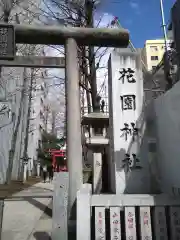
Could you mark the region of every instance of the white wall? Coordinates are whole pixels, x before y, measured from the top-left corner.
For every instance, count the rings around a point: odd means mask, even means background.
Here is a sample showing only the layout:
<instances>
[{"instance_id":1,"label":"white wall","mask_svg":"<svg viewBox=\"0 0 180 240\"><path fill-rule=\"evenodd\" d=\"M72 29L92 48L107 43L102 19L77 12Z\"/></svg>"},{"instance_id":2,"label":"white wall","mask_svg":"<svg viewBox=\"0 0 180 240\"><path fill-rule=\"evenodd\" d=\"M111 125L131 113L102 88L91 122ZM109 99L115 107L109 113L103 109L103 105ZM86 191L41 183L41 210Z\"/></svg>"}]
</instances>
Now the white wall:
<instances>
[{"instance_id":1,"label":"white wall","mask_svg":"<svg viewBox=\"0 0 180 240\"><path fill-rule=\"evenodd\" d=\"M174 192L177 194L179 189L180 194L180 81L174 85L172 89L168 91L157 99L155 101L155 106L157 137L157 144L158 150L157 148L159 167L160 171L161 183L161 191L171 194Z\"/></svg>"}]
</instances>

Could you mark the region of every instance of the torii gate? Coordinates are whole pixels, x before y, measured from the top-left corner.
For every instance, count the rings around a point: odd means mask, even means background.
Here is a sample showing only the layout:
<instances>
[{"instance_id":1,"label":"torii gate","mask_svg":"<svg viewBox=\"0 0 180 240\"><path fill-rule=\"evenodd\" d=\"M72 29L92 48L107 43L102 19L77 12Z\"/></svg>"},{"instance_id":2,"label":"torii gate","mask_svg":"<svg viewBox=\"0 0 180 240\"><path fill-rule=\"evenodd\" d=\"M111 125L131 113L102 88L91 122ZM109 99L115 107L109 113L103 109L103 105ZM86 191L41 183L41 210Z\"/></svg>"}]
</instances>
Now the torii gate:
<instances>
[{"instance_id":1,"label":"torii gate","mask_svg":"<svg viewBox=\"0 0 180 240\"><path fill-rule=\"evenodd\" d=\"M14 54L15 43L26 44L62 45L65 45L65 51L66 55L65 64L66 79L65 86L66 84L67 108L67 150L68 168L69 176L69 207L71 208L76 198L77 191L79 190L83 183L82 164L81 126L80 104L79 83L79 75L78 58L77 45L104 47L127 47L129 42L129 34L127 30L121 29L93 28L54 26L43 26L23 25L19 24L15 25L1 24L0 29L6 29L11 31L5 31L6 37L4 39L4 31L0 31L0 59L8 59L8 54L10 60L13 60ZM4 41L6 38L6 45L2 45L1 41Z\"/></svg>"},{"instance_id":2,"label":"torii gate","mask_svg":"<svg viewBox=\"0 0 180 240\"><path fill-rule=\"evenodd\" d=\"M55 169L57 165L56 157L64 157L65 159L66 155L66 151L64 150L50 149L46 152L49 152L51 154L52 158L52 165L54 169L55 170L57 169ZM64 165L58 169L56 170L59 171L67 171L67 162L64 162Z\"/></svg>"}]
</instances>

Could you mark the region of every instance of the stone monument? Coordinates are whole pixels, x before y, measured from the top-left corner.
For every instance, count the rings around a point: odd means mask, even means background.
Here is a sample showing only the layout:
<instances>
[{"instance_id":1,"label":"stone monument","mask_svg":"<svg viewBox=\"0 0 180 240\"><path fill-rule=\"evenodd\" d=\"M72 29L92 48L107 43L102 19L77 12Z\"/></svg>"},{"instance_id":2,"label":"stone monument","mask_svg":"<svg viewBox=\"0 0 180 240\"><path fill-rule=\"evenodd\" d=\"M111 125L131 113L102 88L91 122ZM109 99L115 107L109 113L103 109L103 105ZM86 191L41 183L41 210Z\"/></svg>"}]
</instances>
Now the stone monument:
<instances>
[{"instance_id":1,"label":"stone monument","mask_svg":"<svg viewBox=\"0 0 180 240\"><path fill-rule=\"evenodd\" d=\"M109 90L109 100L110 144L111 172L111 187L113 192L120 193L145 193L149 192L149 169L148 160L144 155L143 151L144 146L143 137L146 126L145 127L143 103L143 79L140 56L139 53L130 52L130 49L123 49L118 52L114 50L111 55L108 64Z\"/></svg>"}]
</instances>

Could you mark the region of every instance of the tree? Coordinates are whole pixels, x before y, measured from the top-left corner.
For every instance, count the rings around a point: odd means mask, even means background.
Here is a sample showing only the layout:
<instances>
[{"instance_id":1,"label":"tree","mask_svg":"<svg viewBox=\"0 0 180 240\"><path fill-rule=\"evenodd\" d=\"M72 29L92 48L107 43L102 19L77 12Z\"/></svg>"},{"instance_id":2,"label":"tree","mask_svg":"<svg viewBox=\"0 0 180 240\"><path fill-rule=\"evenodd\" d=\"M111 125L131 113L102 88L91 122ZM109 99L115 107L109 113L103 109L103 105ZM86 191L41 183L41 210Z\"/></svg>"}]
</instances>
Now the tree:
<instances>
[{"instance_id":1,"label":"tree","mask_svg":"<svg viewBox=\"0 0 180 240\"><path fill-rule=\"evenodd\" d=\"M21 158L21 154L23 154L23 158L27 154L28 142L30 115L32 98L32 90L38 85L36 81L39 69L34 69L31 71L26 70L28 69L20 70L22 72L22 75L18 74L14 68L1 68L1 82L0 86L1 88L2 102L7 102L6 107L8 113L11 109L7 106L12 105L14 106L12 114L11 113L12 117L9 122L0 126L0 130L7 127L11 127L12 131L11 138L10 150L7 145L7 150L9 150L9 158L6 177L6 182L10 183L12 176L13 169L15 169L19 168L19 173L22 172L22 166L20 166L20 162L16 162ZM6 0L0 0L0 7L2 11L1 19L5 22L13 22L20 23L20 21L24 21L30 24L34 18L34 14L30 17L29 13L23 10L21 5L22 3L27 6L29 4L28 0L24 1ZM38 54L43 47L39 48L39 46L31 46L26 44L22 44L15 47L18 55L31 55ZM4 119L6 120L5 111L4 112L5 107L1 107L0 112L4 115ZM20 137L20 144L18 144L17 141ZM16 105L14 101L15 96ZM22 77L21 81L18 80Z\"/></svg>"},{"instance_id":2,"label":"tree","mask_svg":"<svg viewBox=\"0 0 180 240\"><path fill-rule=\"evenodd\" d=\"M46 164L48 166L50 166L52 163L52 158L50 152L49 154L49 150L53 149L56 150L60 150L61 146L63 143L64 139L59 139L53 134L47 133L45 130L42 134L42 143L40 147L39 145L38 152L38 157L41 161L41 165ZM61 157L60 161L65 159L63 159Z\"/></svg>"},{"instance_id":3,"label":"tree","mask_svg":"<svg viewBox=\"0 0 180 240\"><path fill-rule=\"evenodd\" d=\"M82 1L55 0L47 0L49 1L42 0L42 4L39 10L39 19L46 24L68 25L72 26L87 27L94 27L93 19L94 17L94 12L96 11L98 2L89 0L86 0L85 3ZM102 52L100 48L99 48L94 51L94 48L90 47L84 47L80 46L79 49L79 54L80 76L80 86L84 89L86 89L82 91L82 97L86 93L88 109L89 113L91 110L91 102L94 111L99 105L97 106L98 95L97 91L96 72L100 67L101 55L105 55L105 51ZM60 54L64 54L63 48L58 46L52 46L54 49L58 50ZM97 54L98 55L98 62L97 59ZM99 21L97 25L98 26L100 21Z\"/></svg>"}]
</instances>

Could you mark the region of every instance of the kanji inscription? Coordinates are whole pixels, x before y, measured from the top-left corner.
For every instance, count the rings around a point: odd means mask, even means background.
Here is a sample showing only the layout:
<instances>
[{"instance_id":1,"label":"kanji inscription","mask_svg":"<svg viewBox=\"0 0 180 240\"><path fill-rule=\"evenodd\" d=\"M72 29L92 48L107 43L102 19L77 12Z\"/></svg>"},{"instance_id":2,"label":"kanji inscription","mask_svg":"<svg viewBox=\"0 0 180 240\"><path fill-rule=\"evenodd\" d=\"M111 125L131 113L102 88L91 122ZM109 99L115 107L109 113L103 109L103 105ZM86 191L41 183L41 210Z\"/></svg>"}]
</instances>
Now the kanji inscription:
<instances>
[{"instance_id":1,"label":"kanji inscription","mask_svg":"<svg viewBox=\"0 0 180 240\"><path fill-rule=\"evenodd\" d=\"M122 110L136 110L136 96L134 95L124 95L120 97L121 99L121 104Z\"/></svg>"},{"instance_id":2,"label":"kanji inscription","mask_svg":"<svg viewBox=\"0 0 180 240\"><path fill-rule=\"evenodd\" d=\"M15 40L14 27L12 25L0 24L0 60L13 60L15 53Z\"/></svg>"},{"instance_id":3,"label":"kanji inscription","mask_svg":"<svg viewBox=\"0 0 180 240\"><path fill-rule=\"evenodd\" d=\"M118 80L121 80L124 85L125 81L126 79L128 83L135 83L136 81L134 76L135 72L133 69L129 68L122 68L121 72L120 70L119 72L120 76Z\"/></svg>"},{"instance_id":4,"label":"kanji inscription","mask_svg":"<svg viewBox=\"0 0 180 240\"><path fill-rule=\"evenodd\" d=\"M134 141L136 136L138 136L139 129L135 126L135 123L129 123L131 124L125 123L124 122L124 127L121 129L119 129L123 132L122 133L121 137L125 137L125 141L127 141L128 137L128 136L132 136L132 140Z\"/></svg>"},{"instance_id":5,"label":"kanji inscription","mask_svg":"<svg viewBox=\"0 0 180 240\"><path fill-rule=\"evenodd\" d=\"M120 215L120 208L118 207L111 207L110 210L110 220L111 236L111 240L121 240L121 230Z\"/></svg>"}]
</instances>

